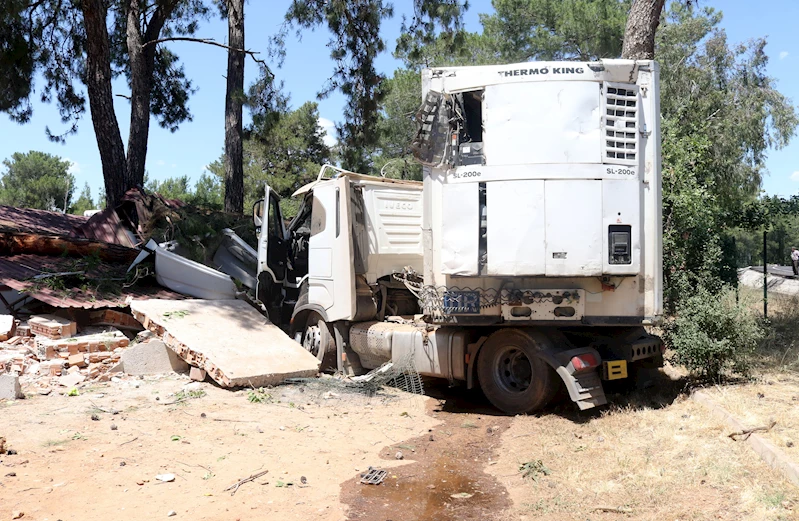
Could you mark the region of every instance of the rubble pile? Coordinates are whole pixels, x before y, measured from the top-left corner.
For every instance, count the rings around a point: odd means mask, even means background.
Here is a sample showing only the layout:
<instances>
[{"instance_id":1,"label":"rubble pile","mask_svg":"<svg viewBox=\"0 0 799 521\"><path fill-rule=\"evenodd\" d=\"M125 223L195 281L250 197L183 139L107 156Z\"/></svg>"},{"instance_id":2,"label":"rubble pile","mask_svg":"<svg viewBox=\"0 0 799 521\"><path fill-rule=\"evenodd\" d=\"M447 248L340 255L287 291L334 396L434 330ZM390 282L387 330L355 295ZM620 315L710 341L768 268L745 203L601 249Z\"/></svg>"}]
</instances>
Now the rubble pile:
<instances>
[{"instance_id":1,"label":"rubble pile","mask_svg":"<svg viewBox=\"0 0 799 521\"><path fill-rule=\"evenodd\" d=\"M7 375L18 378L20 383L34 392L46 394L59 387L72 387L84 381L104 382L110 380L112 373L119 371L122 354L131 342L129 337L142 330L141 325L130 315L114 310L101 310L88 313L88 324L81 327L74 321L60 316L43 314L31 316L26 322L21 322L0 314L0 338L7 338L0 342L0 375Z\"/></svg>"}]
</instances>

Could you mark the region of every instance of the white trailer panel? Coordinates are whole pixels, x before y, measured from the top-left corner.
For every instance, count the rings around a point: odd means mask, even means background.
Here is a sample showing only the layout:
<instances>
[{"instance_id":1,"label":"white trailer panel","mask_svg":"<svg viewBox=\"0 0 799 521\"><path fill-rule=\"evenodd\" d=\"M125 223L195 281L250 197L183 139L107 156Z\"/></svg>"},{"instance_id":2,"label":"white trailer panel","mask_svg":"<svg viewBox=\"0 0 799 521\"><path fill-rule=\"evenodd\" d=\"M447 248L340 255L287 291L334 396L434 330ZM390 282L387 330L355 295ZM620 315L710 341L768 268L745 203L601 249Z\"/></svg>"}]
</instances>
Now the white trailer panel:
<instances>
[{"instance_id":1,"label":"white trailer panel","mask_svg":"<svg viewBox=\"0 0 799 521\"><path fill-rule=\"evenodd\" d=\"M602 229L602 181L572 180L545 181L546 201L546 276L602 276L602 267L603 236Z\"/></svg>"},{"instance_id":2,"label":"white trailer panel","mask_svg":"<svg viewBox=\"0 0 799 521\"><path fill-rule=\"evenodd\" d=\"M546 271L545 236L545 196L543 180L521 180L519 181L497 181L486 183L486 200L491 212L487 215L487 275L544 275Z\"/></svg>"},{"instance_id":3,"label":"white trailer panel","mask_svg":"<svg viewBox=\"0 0 799 521\"><path fill-rule=\"evenodd\" d=\"M495 165L597 163L601 161L600 109L601 105L599 84L594 82L553 81L504 84L488 86L485 91L484 130L486 165Z\"/></svg>"}]
</instances>

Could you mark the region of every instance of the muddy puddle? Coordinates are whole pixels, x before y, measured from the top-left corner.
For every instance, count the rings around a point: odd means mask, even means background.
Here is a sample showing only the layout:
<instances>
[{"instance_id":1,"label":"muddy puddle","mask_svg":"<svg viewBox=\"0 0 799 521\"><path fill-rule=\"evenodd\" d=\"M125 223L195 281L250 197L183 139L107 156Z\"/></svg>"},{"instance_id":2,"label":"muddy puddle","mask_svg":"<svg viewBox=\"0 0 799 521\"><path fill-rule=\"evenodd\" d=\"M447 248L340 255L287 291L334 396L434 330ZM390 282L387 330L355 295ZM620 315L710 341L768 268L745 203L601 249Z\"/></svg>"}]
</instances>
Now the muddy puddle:
<instances>
[{"instance_id":1,"label":"muddy puddle","mask_svg":"<svg viewBox=\"0 0 799 521\"><path fill-rule=\"evenodd\" d=\"M430 402L426 413L444 422L422 436L385 447L380 452L379 457L384 460L394 460L398 451L402 453L404 459L414 462L391 470L381 485L360 485L360 474L342 485L341 502L349 506L348 517L350 521L413 521L490 520L511 505L505 489L493 476L484 473L484 469L496 461L501 435L510 426L510 418L488 414L464 412L445 412L440 404ZM372 466L381 468L377 458Z\"/></svg>"}]
</instances>

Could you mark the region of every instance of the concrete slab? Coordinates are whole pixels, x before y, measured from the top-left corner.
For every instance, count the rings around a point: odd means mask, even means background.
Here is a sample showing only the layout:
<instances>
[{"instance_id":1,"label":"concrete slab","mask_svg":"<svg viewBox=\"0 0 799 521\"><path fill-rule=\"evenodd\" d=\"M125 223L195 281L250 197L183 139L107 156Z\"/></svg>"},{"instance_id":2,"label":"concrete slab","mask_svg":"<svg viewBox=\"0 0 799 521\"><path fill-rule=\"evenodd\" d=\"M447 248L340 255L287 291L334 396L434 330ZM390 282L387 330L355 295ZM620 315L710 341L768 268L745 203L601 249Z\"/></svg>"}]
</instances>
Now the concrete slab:
<instances>
[{"instance_id":1,"label":"concrete slab","mask_svg":"<svg viewBox=\"0 0 799 521\"><path fill-rule=\"evenodd\" d=\"M318 372L319 361L257 311L245 302L236 300L183 300L179 301L155 299L131 302L131 309L135 317L147 328L162 336L166 344L191 365L206 370L209 376L224 387L276 385L287 378L314 376Z\"/></svg>"},{"instance_id":2,"label":"concrete slab","mask_svg":"<svg viewBox=\"0 0 799 521\"><path fill-rule=\"evenodd\" d=\"M19 381L19 377L16 375L4 374L0 376L0 399L9 400L24 398Z\"/></svg>"},{"instance_id":3,"label":"concrete slab","mask_svg":"<svg viewBox=\"0 0 799 521\"><path fill-rule=\"evenodd\" d=\"M122 370L126 373L132 375L142 375L161 374L175 372L185 372L189 370L188 364L183 360L161 340L154 339L147 342L136 345L125 350L121 357Z\"/></svg>"}]
</instances>

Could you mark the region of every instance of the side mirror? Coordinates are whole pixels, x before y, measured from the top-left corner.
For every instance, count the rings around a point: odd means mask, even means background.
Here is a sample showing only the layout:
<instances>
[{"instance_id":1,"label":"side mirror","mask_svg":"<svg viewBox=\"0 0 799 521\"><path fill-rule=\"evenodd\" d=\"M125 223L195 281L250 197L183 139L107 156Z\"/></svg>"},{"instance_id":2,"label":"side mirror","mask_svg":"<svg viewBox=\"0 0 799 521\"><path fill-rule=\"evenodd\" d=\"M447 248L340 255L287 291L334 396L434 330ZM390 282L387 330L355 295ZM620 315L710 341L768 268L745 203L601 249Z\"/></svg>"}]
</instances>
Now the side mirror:
<instances>
[{"instance_id":1,"label":"side mirror","mask_svg":"<svg viewBox=\"0 0 799 521\"><path fill-rule=\"evenodd\" d=\"M263 222L264 212L264 199L260 199L254 203L252 211L253 215L253 220L255 227L261 227Z\"/></svg>"}]
</instances>

